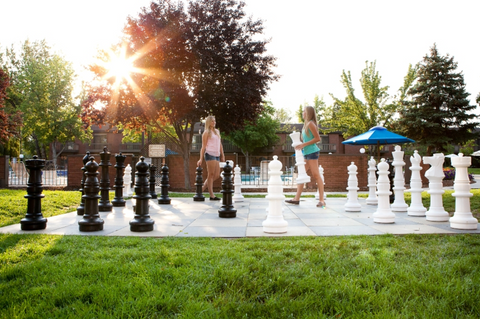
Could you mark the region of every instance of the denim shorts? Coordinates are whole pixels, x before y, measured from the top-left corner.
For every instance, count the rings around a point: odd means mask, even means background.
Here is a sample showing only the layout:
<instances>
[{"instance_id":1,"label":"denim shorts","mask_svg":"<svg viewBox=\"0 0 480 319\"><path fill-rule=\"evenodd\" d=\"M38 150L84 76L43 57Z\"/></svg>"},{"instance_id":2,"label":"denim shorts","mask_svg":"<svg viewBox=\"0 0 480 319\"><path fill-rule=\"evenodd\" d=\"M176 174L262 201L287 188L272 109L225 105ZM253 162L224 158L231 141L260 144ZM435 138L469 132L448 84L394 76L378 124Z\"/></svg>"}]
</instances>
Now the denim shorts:
<instances>
[{"instance_id":1,"label":"denim shorts","mask_svg":"<svg viewBox=\"0 0 480 319\"><path fill-rule=\"evenodd\" d=\"M315 152L310 154L304 155L304 159L307 160L317 160L319 157L319 151Z\"/></svg>"},{"instance_id":2,"label":"denim shorts","mask_svg":"<svg viewBox=\"0 0 480 319\"><path fill-rule=\"evenodd\" d=\"M220 161L220 157L218 156L212 156L207 153L204 154L205 161Z\"/></svg>"}]
</instances>

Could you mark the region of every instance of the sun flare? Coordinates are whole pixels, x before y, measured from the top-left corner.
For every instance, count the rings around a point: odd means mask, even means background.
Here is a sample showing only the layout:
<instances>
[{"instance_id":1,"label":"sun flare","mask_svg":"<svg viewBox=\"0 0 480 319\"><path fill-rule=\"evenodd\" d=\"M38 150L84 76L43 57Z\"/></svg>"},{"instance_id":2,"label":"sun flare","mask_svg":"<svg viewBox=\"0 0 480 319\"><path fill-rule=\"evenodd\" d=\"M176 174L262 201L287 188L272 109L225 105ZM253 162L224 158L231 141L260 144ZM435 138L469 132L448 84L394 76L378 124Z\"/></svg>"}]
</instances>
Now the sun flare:
<instances>
[{"instance_id":1,"label":"sun flare","mask_svg":"<svg viewBox=\"0 0 480 319\"><path fill-rule=\"evenodd\" d=\"M106 68L107 72L103 78L106 79L115 78L115 82L118 83L124 80L124 79L128 81L132 72L134 72L134 60L132 57L128 58L125 54L125 50L120 51L122 52L116 53L111 51L108 53L109 61L105 62L104 67Z\"/></svg>"}]
</instances>

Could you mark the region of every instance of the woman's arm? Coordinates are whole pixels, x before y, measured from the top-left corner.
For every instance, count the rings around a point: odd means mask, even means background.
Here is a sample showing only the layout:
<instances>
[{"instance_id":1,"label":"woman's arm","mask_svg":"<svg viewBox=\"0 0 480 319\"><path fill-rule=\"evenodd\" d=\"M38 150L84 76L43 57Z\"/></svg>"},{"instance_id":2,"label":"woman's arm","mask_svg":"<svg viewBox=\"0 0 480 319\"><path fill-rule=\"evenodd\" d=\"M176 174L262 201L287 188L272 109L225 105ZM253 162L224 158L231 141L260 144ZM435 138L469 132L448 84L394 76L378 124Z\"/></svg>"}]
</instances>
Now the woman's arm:
<instances>
[{"instance_id":1,"label":"woman's arm","mask_svg":"<svg viewBox=\"0 0 480 319\"><path fill-rule=\"evenodd\" d=\"M225 162L225 157L223 149L223 147L222 142L220 137L220 162L221 160L221 162ZM220 136L220 133L217 129L217 131L219 135Z\"/></svg>"},{"instance_id":2,"label":"woman's arm","mask_svg":"<svg viewBox=\"0 0 480 319\"><path fill-rule=\"evenodd\" d=\"M208 136L205 131L202 135L202 146L200 152L200 158L198 162L197 160L197 167L202 165L202 160L204 156L205 151L208 140Z\"/></svg>"}]
</instances>

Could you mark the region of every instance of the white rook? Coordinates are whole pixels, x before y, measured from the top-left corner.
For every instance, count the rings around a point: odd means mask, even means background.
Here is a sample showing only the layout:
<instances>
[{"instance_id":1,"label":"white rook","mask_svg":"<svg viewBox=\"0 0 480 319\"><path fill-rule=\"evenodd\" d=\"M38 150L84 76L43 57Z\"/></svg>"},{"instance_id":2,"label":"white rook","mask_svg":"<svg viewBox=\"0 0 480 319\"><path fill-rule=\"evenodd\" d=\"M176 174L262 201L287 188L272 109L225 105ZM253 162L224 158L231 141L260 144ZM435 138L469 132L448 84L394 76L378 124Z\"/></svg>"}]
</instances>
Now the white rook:
<instances>
[{"instance_id":1,"label":"white rook","mask_svg":"<svg viewBox=\"0 0 480 319\"><path fill-rule=\"evenodd\" d=\"M421 163L421 156L419 155L417 150L415 150L413 156L410 157L411 165L410 169L412 173L411 174L410 186L411 196L411 202L410 206L407 210L409 216L414 216L421 217L425 216L427 209L423 205L421 193L422 193L422 182L420 172L422 170Z\"/></svg>"},{"instance_id":2,"label":"white rook","mask_svg":"<svg viewBox=\"0 0 480 319\"><path fill-rule=\"evenodd\" d=\"M273 160L268 165L270 178L268 182L268 193L266 198L269 202L267 219L262 224L264 233L286 233L287 231L288 222L284 220L282 212L282 204L285 198L283 194L282 182L281 177L282 173L281 169L283 164L277 160L278 156L273 156Z\"/></svg>"},{"instance_id":3,"label":"white rook","mask_svg":"<svg viewBox=\"0 0 480 319\"><path fill-rule=\"evenodd\" d=\"M296 179L296 183L299 184L307 183L311 181L310 177L306 174L305 164L304 157L302 151L303 150L295 150L296 164L298 168L298 176ZM294 147L300 144L301 144L300 137L300 133L295 131L289 135L293 142L292 145Z\"/></svg>"},{"instance_id":4,"label":"white rook","mask_svg":"<svg viewBox=\"0 0 480 319\"><path fill-rule=\"evenodd\" d=\"M394 202L392 203L391 208L392 211L401 212L407 212L408 206L405 201L404 196L405 186L405 182L403 168L406 165L403 159L404 153L399 145L395 145L395 150L392 154L394 161L393 159L392 165L394 168L395 175L394 176L394 185L393 189L395 196Z\"/></svg>"},{"instance_id":5,"label":"white rook","mask_svg":"<svg viewBox=\"0 0 480 319\"><path fill-rule=\"evenodd\" d=\"M130 165L131 164L128 164L125 169L123 178L124 180L125 191L124 195L127 197L129 197L133 195L133 193L131 187L131 177L132 169Z\"/></svg>"},{"instance_id":6,"label":"white rook","mask_svg":"<svg viewBox=\"0 0 480 319\"><path fill-rule=\"evenodd\" d=\"M241 180L241 169L237 164L236 167L234 169L234 195L232 199L235 201L233 202L242 202L244 198L241 192L242 181Z\"/></svg>"},{"instance_id":7,"label":"white rook","mask_svg":"<svg viewBox=\"0 0 480 319\"><path fill-rule=\"evenodd\" d=\"M361 211L361 206L359 202L358 201L358 194L357 192L359 188L358 189L357 168L357 167L352 161L351 164L348 168L348 172L349 176L348 181L348 188L347 186L348 193L347 198L347 202L345 205L345 211L356 212Z\"/></svg>"},{"instance_id":8,"label":"white rook","mask_svg":"<svg viewBox=\"0 0 480 319\"><path fill-rule=\"evenodd\" d=\"M449 221L449 214L444 209L443 204L443 200L442 196L444 193L443 187L444 171L443 173L444 153L436 153L429 157L425 156L423 158L424 163L432 165L425 173L425 177L429 179L429 189L428 193L430 194L430 207L426 214L426 220L431 221Z\"/></svg>"},{"instance_id":9,"label":"white rook","mask_svg":"<svg viewBox=\"0 0 480 319\"><path fill-rule=\"evenodd\" d=\"M465 157L460 152L459 156L451 159L452 164L455 168L455 175L454 188L455 192L451 195L455 197L455 209L454 216L450 218L450 227L456 229L464 229L466 230L477 229L478 222L476 218L474 218L471 212L470 199L473 195L470 191L470 181L468 175L468 168L471 164L471 157Z\"/></svg>"},{"instance_id":10,"label":"white rook","mask_svg":"<svg viewBox=\"0 0 480 319\"><path fill-rule=\"evenodd\" d=\"M368 180L369 194L367 199L366 200L366 204L369 205L377 205L378 203L378 199L376 195L376 162L373 156L371 156L371 158L368 162L369 167L368 170L369 174L368 176Z\"/></svg>"},{"instance_id":11,"label":"white rook","mask_svg":"<svg viewBox=\"0 0 480 319\"><path fill-rule=\"evenodd\" d=\"M375 223L395 223L395 214L391 211L390 206L390 201L389 196L391 195L390 188L390 182L388 177L389 171L389 165L383 157L378 165L379 176L378 179L377 188L378 204L377 211L373 215L373 219Z\"/></svg>"}]
</instances>

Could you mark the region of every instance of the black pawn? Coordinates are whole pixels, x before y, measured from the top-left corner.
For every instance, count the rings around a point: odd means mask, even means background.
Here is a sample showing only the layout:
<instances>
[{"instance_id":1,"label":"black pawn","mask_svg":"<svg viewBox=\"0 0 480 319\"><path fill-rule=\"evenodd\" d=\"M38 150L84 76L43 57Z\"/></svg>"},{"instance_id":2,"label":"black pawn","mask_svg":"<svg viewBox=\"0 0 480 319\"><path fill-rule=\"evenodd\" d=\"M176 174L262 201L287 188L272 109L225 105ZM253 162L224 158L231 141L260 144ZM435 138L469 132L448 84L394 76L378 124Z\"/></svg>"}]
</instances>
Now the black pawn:
<instances>
[{"instance_id":1,"label":"black pawn","mask_svg":"<svg viewBox=\"0 0 480 319\"><path fill-rule=\"evenodd\" d=\"M156 182L155 180L156 166L152 165L149 166L150 173L150 177L149 181L150 185L150 195L152 199L157 199L157 195L155 191Z\"/></svg>"},{"instance_id":2,"label":"black pawn","mask_svg":"<svg viewBox=\"0 0 480 319\"><path fill-rule=\"evenodd\" d=\"M161 181L161 194L158 200L158 204L170 204L171 200L168 195L169 181L169 171L168 167L164 164L161 170L162 174Z\"/></svg>"},{"instance_id":3,"label":"black pawn","mask_svg":"<svg viewBox=\"0 0 480 319\"><path fill-rule=\"evenodd\" d=\"M198 166L196 170L196 184L195 182L196 190L196 195L193 197L194 201L205 201L205 197L203 195L203 190L202 192L203 184L203 178L202 174L203 170L201 166Z\"/></svg>"},{"instance_id":4,"label":"black pawn","mask_svg":"<svg viewBox=\"0 0 480 319\"><path fill-rule=\"evenodd\" d=\"M141 156L140 160L136 165L135 194L133 197L135 200L135 212L134 219L130 223L130 230L134 232L141 232L152 231L154 228L154 220L151 219L149 215L149 201L151 197L149 194L149 187L148 174L149 165L144 162L145 157Z\"/></svg>"},{"instance_id":5,"label":"black pawn","mask_svg":"<svg viewBox=\"0 0 480 319\"><path fill-rule=\"evenodd\" d=\"M85 172L86 171L85 166L88 162L90 157L90 153L88 150L82 160L84 165L81 169L82 171L81 189L80 190L82 196L81 197L81 202L78 208L77 209L77 215L81 215L80 216L84 214L84 207L85 201L83 197L84 193Z\"/></svg>"},{"instance_id":6,"label":"black pawn","mask_svg":"<svg viewBox=\"0 0 480 319\"><path fill-rule=\"evenodd\" d=\"M110 152L107 151L107 147L104 147L103 151L104 152L100 153L101 161L99 165L102 169L102 174L100 184L100 194L101 196L98 207L99 207L99 211L104 212L108 212L112 211L113 207L109 199L110 186L109 171L109 166L113 166L110 162Z\"/></svg>"},{"instance_id":7,"label":"black pawn","mask_svg":"<svg viewBox=\"0 0 480 319\"><path fill-rule=\"evenodd\" d=\"M98 172L99 165L94 161L94 157L90 157L90 161L85 165L86 173L86 177L84 187L84 192L85 206L83 218L78 222L80 231L98 231L103 230L104 221L100 218L99 213L99 209L98 200L102 197L98 194L100 189L100 185L99 181L97 177L99 173Z\"/></svg>"},{"instance_id":8,"label":"black pawn","mask_svg":"<svg viewBox=\"0 0 480 319\"><path fill-rule=\"evenodd\" d=\"M115 207L125 207L126 203L123 197L123 193L124 183L123 175L125 166L124 162L125 162L126 157L124 154L123 156L121 152L120 153L115 155L116 163L114 167L116 170L116 176L114 182L115 196L113 200L112 201L112 205Z\"/></svg>"},{"instance_id":9,"label":"black pawn","mask_svg":"<svg viewBox=\"0 0 480 319\"><path fill-rule=\"evenodd\" d=\"M237 210L233 209L232 198L232 194L234 193L232 179L232 168L229 164L229 161L227 161L223 169L222 192L221 190L222 196L222 207L218 211L220 218L232 218L236 217Z\"/></svg>"},{"instance_id":10,"label":"black pawn","mask_svg":"<svg viewBox=\"0 0 480 319\"><path fill-rule=\"evenodd\" d=\"M32 160L26 160L25 165L29 172L29 177L27 185L27 195L23 196L27 199L27 212L25 218L21 219L20 223L21 225L21 230L41 230L46 228L47 219L42 216L41 209L41 199L46 196L41 193L43 192L41 177L41 170L45 165L45 160L40 159L35 155Z\"/></svg>"}]
</instances>

